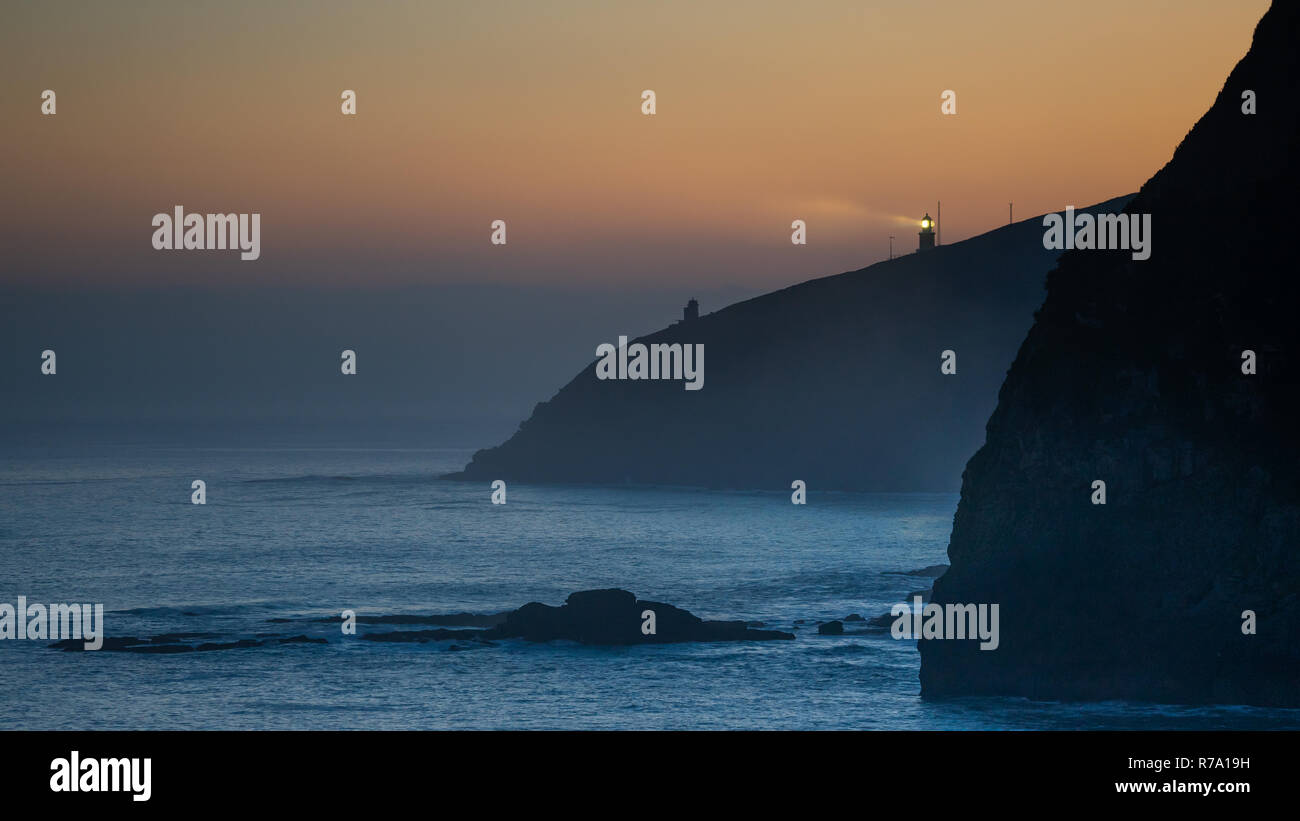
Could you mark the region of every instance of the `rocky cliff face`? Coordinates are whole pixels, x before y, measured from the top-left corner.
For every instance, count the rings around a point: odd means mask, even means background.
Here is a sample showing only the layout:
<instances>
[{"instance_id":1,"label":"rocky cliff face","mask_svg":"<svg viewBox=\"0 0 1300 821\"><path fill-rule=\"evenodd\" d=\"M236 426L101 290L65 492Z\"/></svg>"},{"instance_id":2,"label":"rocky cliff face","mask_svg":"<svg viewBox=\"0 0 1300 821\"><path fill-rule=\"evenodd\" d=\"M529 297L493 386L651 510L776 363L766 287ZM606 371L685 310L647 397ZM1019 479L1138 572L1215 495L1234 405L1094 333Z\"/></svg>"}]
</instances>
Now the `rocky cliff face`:
<instances>
[{"instance_id":1,"label":"rocky cliff face","mask_svg":"<svg viewBox=\"0 0 1300 821\"><path fill-rule=\"evenodd\" d=\"M1300 323L1294 238L1297 221L1297 51L1300 11L1296 4L1276 4L1259 22L1251 49L1167 165L1143 186L1126 211L1152 214L1152 256L1139 262L1123 252L1069 251L1049 276L1047 297L1001 389L984 445L968 463L950 545L951 568L934 587L934 603L1000 603L1001 641L997 651L980 651L972 641L921 641L923 695L1008 694L1057 699L1109 699L1300 705L1300 434ZM1106 504L1092 504L1094 480L1106 482ZM1258 356L1258 373L1242 373L1246 349ZM1243 114L1243 92L1254 91L1258 114ZM1256 635L1243 634L1245 610L1256 613Z\"/></svg>"},{"instance_id":2,"label":"rocky cliff face","mask_svg":"<svg viewBox=\"0 0 1300 821\"><path fill-rule=\"evenodd\" d=\"M1014 224L965 241L879 263L861 270L814 280L743 302L630 342L703 344L704 388L688 392L681 381L618 381L597 379L593 363L548 401L540 403L509 442L478 452L459 478L492 481L624 482L789 490L792 480L802 479L810 490L957 491L962 466L983 440L983 427L996 402L997 391L1043 297L1043 277L1060 253L1043 248L1039 219ZM939 371L942 351L956 352L957 374L946 376ZM1090 209L1116 210L1128 200L1121 197Z\"/></svg>"}]
</instances>

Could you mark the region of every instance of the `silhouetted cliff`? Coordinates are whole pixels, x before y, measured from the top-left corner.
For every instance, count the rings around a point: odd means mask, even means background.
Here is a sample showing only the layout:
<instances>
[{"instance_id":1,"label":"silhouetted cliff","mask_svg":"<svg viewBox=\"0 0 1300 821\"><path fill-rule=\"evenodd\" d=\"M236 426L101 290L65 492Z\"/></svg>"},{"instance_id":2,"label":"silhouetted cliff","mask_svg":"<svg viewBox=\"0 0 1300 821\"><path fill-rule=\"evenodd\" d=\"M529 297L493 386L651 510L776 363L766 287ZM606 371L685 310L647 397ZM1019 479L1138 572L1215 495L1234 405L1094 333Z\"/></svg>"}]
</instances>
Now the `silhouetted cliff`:
<instances>
[{"instance_id":1,"label":"silhouetted cliff","mask_svg":"<svg viewBox=\"0 0 1300 821\"><path fill-rule=\"evenodd\" d=\"M459 479L577 482L631 482L788 490L793 479L804 479L811 491L830 488L905 491L956 491L962 466L982 441L984 424L995 403L997 390L1042 298L1044 276L1060 253L1043 249L1041 218L1034 218L961 242L786 288L629 342L703 343L704 388L688 392L681 381L597 380L594 362L547 402L542 402L504 445L477 452ZM957 374L941 375L940 356L945 349L957 353ZM1127 199L1120 198L1088 210L1117 211ZM600 343L618 340L592 339L592 354Z\"/></svg>"},{"instance_id":2,"label":"silhouetted cliff","mask_svg":"<svg viewBox=\"0 0 1300 821\"><path fill-rule=\"evenodd\" d=\"M1010 694L1057 699L1127 699L1300 705L1300 519L1297 360L1300 344L1292 225L1296 219L1298 5L1277 3L1259 22L1250 52L1233 70L1220 94L1165 167L1147 182L1126 210L1153 215L1153 256L1142 263L1121 252L1068 252L1048 278L1048 296L1000 392L985 444L968 463L949 549L951 568L934 586L933 603L1000 603L1002 640L996 651L982 651L968 641L921 641L923 695ZM1106 482L1106 504L1091 503L1093 480ZM1243 374L1244 350L1258 355L1258 374ZM1258 114L1243 114L1244 91L1255 92ZM1242 634L1245 610L1256 613L1256 635Z\"/></svg>"}]
</instances>

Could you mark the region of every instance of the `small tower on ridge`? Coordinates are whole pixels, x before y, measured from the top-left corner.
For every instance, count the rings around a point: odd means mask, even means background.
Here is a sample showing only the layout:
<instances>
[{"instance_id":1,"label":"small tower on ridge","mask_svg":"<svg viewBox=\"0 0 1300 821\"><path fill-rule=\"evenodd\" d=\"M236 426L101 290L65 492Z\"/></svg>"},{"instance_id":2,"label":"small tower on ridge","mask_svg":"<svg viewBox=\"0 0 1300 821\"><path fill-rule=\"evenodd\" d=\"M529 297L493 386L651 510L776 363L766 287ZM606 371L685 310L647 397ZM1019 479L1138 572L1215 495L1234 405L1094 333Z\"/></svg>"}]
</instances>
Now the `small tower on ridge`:
<instances>
[{"instance_id":1,"label":"small tower on ridge","mask_svg":"<svg viewBox=\"0 0 1300 821\"><path fill-rule=\"evenodd\" d=\"M683 322L689 323L699 319L699 305L697 299L691 298L683 310Z\"/></svg>"}]
</instances>

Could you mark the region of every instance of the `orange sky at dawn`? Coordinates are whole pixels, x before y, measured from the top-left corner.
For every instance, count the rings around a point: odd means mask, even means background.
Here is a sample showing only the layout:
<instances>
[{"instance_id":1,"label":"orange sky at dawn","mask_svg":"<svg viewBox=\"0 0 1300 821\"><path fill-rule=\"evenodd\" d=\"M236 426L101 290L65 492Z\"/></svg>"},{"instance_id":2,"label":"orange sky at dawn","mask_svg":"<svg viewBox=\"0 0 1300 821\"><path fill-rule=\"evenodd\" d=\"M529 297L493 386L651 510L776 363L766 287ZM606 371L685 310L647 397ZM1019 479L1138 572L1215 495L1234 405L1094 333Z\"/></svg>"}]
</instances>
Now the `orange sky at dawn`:
<instances>
[{"instance_id":1,"label":"orange sky at dawn","mask_svg":"<svg viewBox=\"0 0 1300 821\"><path fill-rule=\"evenodd\" d=\"M0 14L2 228L3 284L164 284L189 281L339 286L455 282L738 285L766 290L884 259L892 232L899 252L915 250L918 218L943 200L943 240L951 243L1005 223L1010 200L1018 219L1134 191L1168 159L1247 49L1266 0L1207 2L696 2L337 3L8 3ZM190 210L262 213L262 258L250 263L219 251L189 256L152 250L150 218L179 204ZM491 246L489 224L507 220L509 245ZM790 245L790 222L808 223L808 246ZM357 116L340 114L341 90L358 92ZM958 114L940 115L940 93L957 92ZM58 114L41 116L40 94L56 90ZM642 89L657 92L657 114L640 114Z\"/></svg>"}]
</instances>

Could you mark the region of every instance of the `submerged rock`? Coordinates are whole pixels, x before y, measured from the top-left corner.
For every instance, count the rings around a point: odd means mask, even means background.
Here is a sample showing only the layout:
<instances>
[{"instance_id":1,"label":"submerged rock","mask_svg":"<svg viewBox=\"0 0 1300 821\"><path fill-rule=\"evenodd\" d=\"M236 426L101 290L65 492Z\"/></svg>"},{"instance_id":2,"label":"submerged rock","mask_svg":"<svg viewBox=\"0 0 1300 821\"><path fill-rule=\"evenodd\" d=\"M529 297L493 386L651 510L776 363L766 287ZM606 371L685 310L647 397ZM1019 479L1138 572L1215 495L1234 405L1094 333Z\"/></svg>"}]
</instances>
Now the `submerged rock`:
<instances>
[{"instance_id":1,"label":"submerged rock","mask_svg":"<svg viewBox=\"0 0 1300 821\"><path fill-rule=\"evenodd\" d=\"M420 642L454 640L476 640L482 637L484 631L469 629L456 630L439 628L427 630L406 630L376 633L367 633L357 636L363 640L379 642Z\"/></svg>"},{"instance_id":2,"label":"submerged rock","mask_svg":"<svg viewBox=\"0 0 1300 821\"><path fill-rule=\"evenodd\" d=\"M907 571L886 571L884 575L899 575L938 578L944 575L950 567L946 564L937 564L915 570Z\"/></svg>"},{"instance_id":3,"label":"submerged rock","mask_svg":"<svg viewBox=\"0 0 1300 821\"><path fill-rule=\"evenodd\" d=\"M148 654L168 654L250 648L264 645L264 640L248 638L227 642L205 642L197 644L189 643L181 639L201 635L208 636L213 634L165 634L146 639L134 637L105 637L98 651L125 652ZM69 652L98 652L86 650L84 639L66 639L49 643L48 648ZM281 643L316 643L316 641L303 636L280 639Z\"/></svg>"},{"instance_id":4,"label":"submerged rock","mask_svg":"<svg viewBox=\"0 0 1300 821\"><path fill-rule=\"evenodd\" d=\"M423 615L413 614L378 615L355 615L355 624L428 625L446 627L492 627L501 624L508 613L479 614L460 612L459 613ZM339 614L313 620L318 623L339 623L345 621ZM289 622L293 619L278 618L267 620L273 622Z\"/></svg>"}]
</instances>

